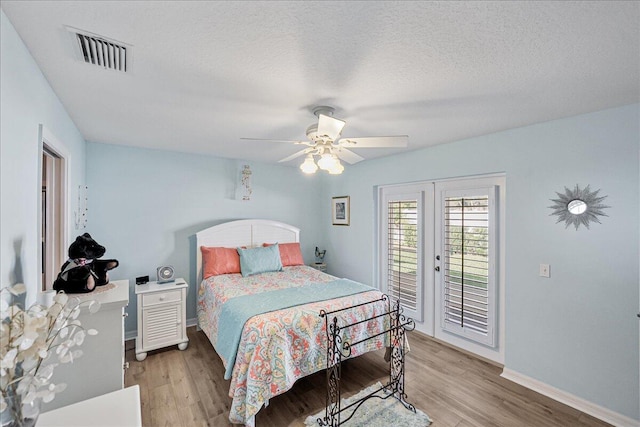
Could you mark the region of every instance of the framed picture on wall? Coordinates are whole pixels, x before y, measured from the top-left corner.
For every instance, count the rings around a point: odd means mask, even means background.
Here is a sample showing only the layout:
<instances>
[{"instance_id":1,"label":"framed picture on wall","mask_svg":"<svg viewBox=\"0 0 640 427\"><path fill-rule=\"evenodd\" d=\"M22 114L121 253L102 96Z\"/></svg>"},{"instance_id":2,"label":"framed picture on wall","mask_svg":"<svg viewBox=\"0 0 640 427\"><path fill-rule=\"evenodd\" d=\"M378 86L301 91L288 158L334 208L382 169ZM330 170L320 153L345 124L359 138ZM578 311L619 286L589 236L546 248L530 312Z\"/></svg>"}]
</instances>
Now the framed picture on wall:
<instances>
[{"instance_id":1,"label":"framed picture on wall","mask_svg":"<svg viewBox=\"0 0 640 427\"><path fill-rule=\"evenodd\" d=\"M339 197L332 197L332 221L333 225L341 225L350 226L350 196L341 196Z\"/></svg>"}]
</instances>

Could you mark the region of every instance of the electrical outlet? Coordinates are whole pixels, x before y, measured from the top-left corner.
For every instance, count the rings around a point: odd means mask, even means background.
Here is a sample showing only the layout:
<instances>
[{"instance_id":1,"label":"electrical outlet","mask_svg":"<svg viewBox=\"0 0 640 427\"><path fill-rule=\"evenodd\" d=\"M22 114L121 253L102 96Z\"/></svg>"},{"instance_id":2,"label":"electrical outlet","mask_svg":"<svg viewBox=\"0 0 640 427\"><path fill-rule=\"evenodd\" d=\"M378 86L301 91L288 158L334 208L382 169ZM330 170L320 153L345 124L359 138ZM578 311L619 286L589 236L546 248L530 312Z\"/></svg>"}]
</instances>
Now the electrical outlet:
<instances>
[{"instance_id":1,"label":"electrical outlet","mask_svg":"<svg viewBox=\"0 0 640 427\"><path fill-rule=\"evenodd\" d=\"M550 265L548 264L540 264L539 269L539 276L549 278L550 276Z\"/></svg>"}]
</instances>

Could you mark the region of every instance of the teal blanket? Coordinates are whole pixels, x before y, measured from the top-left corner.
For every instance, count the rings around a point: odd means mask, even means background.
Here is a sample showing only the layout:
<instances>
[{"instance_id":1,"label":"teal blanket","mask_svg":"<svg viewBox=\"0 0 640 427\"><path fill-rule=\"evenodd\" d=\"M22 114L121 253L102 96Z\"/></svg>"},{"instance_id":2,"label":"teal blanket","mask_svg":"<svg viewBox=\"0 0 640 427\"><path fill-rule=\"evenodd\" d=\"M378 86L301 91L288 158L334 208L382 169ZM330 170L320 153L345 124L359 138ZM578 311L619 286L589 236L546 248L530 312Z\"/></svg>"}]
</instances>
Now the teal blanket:
<instances>
[{"instance_id":1,"label":"teal blanket","mask_svg":"<svg viewBox=\"0 0 640 427\"><path fill-rule=\"evenodd\" d=\"M346 279L341 279L330 282L311 284L298 287L283 289L262 293L241 296L230 299L224 303L221 309L218 326L218 334L216 344L216 350L226 362L225 379L230 379L235 362L236 356L244 325L250 318L256 315L308 303L322 301L374 290L372 287Z\"/></svg>"}]
</instances>

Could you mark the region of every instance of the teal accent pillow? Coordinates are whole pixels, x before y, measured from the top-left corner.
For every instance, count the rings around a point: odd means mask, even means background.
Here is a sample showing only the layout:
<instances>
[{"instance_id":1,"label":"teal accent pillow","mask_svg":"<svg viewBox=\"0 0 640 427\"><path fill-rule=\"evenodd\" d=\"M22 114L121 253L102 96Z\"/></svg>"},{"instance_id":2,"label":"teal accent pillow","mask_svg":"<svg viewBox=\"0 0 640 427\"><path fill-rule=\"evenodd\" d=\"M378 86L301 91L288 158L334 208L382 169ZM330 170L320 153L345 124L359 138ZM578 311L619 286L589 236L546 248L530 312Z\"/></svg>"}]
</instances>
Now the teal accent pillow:
<instances>
[{"instance_id":1,"label":"teal accent pillow","mask_svg":"<svg viewBox=\"0 0 640 427\"><path fill-rule=\"evenodd\" d=\"M245 277L266 272L283 271L283 266L281 260L279 248L278 244L266 247L258 247L249 249L237 248L240 259L240 264L242 276Z\"/></svg>"}]
</instances>

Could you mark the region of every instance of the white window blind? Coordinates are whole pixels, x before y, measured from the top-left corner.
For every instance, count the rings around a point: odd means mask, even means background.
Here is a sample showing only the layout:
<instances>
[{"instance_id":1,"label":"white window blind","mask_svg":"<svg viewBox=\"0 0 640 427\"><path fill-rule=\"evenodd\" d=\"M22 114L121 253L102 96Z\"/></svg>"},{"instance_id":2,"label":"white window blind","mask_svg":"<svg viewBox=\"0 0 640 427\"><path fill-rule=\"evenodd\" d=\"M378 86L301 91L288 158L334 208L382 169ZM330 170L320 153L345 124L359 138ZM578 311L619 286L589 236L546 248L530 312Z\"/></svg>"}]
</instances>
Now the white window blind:
<instances>
[{"instance_id":1,"label":"white window blind","mask_svg":"<svg viewBox=\"0 0 640 427\"><path fill-rule=\"evenodd\" d=\"M443 329L456 333L489 345L494 345L494 296L495 291L494 268L495 259L494 216L494 191L490 189L480 189L471 191L460 192L453 191L443 193L443 232L442 317Z\"/></svg>"},{"instance_id":2,"label":"white window blind","mask_svg":"<svg viewBox=\"0 0 640 427\"><path fill-rule=\"evenodd\" d=\"M417 281L418 257L417 249L418 233L418 199L411 200L395 200L387 202L388 221L387 225L388 243L387 252L388 256L387 263L387 280L389 293L395 299L399 299L402 305L410 310L418 311L417 289L418 285Z\"/></svg>"},{"instance_id":3,"label":"white window blind","mask_svg":"<svg viewBox=\"0 0 640 427\"><path fill-rule=\"evenodd\" d=\"M425 224L424 213L425 194L429 189L423 185L409 184L405 185L384 187L381 191L380 208L380 230L381 234L380 271L381 289L389 295L393 301L399 300L406 315L419 322L423 321L424 309L424 267L423 253Z\"/></svg>"}]
</instances>

